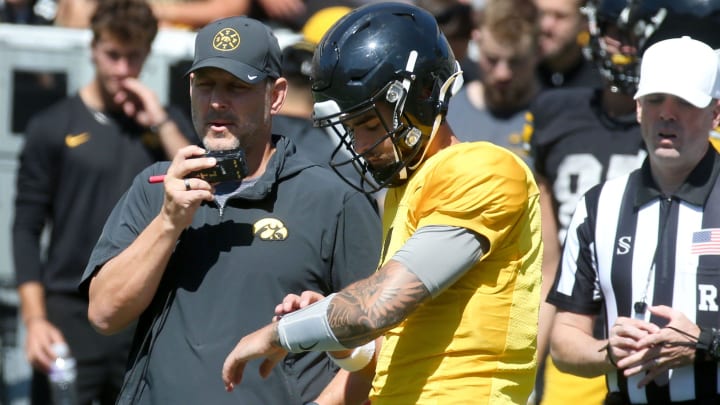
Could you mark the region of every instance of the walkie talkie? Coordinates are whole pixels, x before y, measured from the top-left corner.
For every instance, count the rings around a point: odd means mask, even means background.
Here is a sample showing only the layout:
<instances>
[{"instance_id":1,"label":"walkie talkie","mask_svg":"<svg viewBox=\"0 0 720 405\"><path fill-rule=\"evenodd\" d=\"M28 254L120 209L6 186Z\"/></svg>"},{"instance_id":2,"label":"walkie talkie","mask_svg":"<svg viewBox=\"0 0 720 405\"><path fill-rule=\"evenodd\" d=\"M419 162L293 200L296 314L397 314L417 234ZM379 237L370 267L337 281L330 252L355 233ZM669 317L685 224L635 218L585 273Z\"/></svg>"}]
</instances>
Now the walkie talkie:
<instances>
[{"instance_id":1,"label":"walkie talkie","mask_svg":"<svg viewBox=\"0 0 720 405\"><path fill-rule=\"evenodd\" d=\"M227 150L211 151L200 157L214 157L217 162L213 167L189 173L185 178L199 178L211 183L217 183L225 181L239 181L246 177L248 172L244 151L240 149L234 149L232 150Z\"/></svg>"}]
</instances>

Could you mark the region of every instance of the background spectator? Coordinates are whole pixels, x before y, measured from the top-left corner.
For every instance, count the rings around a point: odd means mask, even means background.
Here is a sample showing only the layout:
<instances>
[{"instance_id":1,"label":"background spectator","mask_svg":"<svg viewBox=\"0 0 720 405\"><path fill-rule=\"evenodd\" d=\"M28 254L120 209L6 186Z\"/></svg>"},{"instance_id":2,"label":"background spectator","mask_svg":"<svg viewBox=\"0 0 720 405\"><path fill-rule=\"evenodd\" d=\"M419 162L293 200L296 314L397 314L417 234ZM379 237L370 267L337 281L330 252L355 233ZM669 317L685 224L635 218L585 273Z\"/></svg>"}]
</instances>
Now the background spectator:
<instances>
[{"instance_id":1,"label":"background spectator","mask_svg":"<svg viewBox=\"0 0 720 405\"><path fill-rule=\"evenodd\" d=\"M589 35L586 18L581 12L581 8L584 4L584 0L535 0L540 16L540 44L542 59L538 69L540 79L543 86L547 88L570 86L578 86L601 87L600 77L593 63L584 56L583 49L588 44Z\"/></svg>"},{"instance_id":2,"label":"background spectator","mask_svg":"<svg viewBox=\"0 0 720 405\"><path fill-rule=\"evenodd\" d=\"M90 27L90 20L100 0L57 0L57 14L55 20L55 24L62 27L71 28L86 28Z\"/></svg>"},{"instance_id":3,"label":"background spectator","mask_svg":"<svg viewBox=\"0 0 720 405\"><path fill-rule=\"evenodd\" d=\"M154 11L163 26L197 29L219 18L236 15L246 15L264 22L276 29L283 28L298 32L301 29L309 17L322 9L333 6L343 6L353 8L361 4L361 0L194 0L186 1L150 0Z\"/></svg>"},{"instance_id":4,"label":"background spectator","mask_svg":"<svg viewBox=\"0 0 720 405\"><path fill-rule=\"evenodd\" d=\"M484 140L506 147L525 159L529 159L526 146L527 138L525 120L528 107L540 89L536 71L540 56L540 51L538 43L539 31L537 9L531 0L491 0L486 3L474 38L479 51L478 65L481 79L466 84L456 96L451 99L447 118L461 141L471 141Z\"/></svg>"},{"instance_id":5,"label":"background spectator","mask_svg":"<svg viewBox=\"0 0 720 405\"><path fill-rule=\"evenodd\" d=\"M55 18L57 11L57 6L54 0L4 0L0 2L0 23L8 23L38 25L45 25L52 24Z\"/></svg>"},{"instance_id":6,"label":"background spectator","mask_svg":"<svg viewBox=\"0 0 720 405\"><path fill-rule=\"evenodd\" d=\"M463 73L463 78L466 83L479 78L477 62L470 57L469 49L474 23L474 11L472 7L469 3L459 0L416 0L415 4L425 9L434 15L438 24L448 40L456 58L460 63Z\"/></svg>"},{"instance_id":7,"label":"background spectator","mask_svg":"<svg viewBox=\"0 0 720 405\"><path fill-rule=\"evenodd\" d=\"M196 139L192 129L179 113L171 115L159 103L155 94L137 80L157 32L157 22L144 0L106 0L101 4L91 21L93 34L91 46L95 77L76 94L61 101L35 117L28 126L25 145L20 156L13 230L13 253L23 321L27 332L25 348L28 359L34 370L32 385L32 404L44 405L50 402L46 374L55 356L51 349L53 343L66 341L78 363L78 387L80 404L90 404L93 400L112 405L120 388L133 328L129 327L122 333L110 338L99 335L87 321L87 296L78 292L77 285L92 248L113 205L125 191L136 174L152 162L163 159ZM41 248L41 238L47 228L50 237L46 258Z\"/></svg>"}]
</instances>

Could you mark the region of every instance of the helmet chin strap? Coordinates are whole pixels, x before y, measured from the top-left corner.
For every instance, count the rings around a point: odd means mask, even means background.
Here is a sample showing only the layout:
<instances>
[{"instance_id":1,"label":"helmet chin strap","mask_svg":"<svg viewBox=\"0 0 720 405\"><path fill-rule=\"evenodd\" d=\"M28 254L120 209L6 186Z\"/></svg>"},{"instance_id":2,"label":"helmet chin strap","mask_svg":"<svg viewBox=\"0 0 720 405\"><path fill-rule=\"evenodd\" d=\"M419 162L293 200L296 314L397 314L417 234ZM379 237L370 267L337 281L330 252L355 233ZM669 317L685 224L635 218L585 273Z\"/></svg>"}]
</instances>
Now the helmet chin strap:
<instances>
[{"instance_id":1,"label":"helmet chin strap","mask_svg":"<svg viewBox=\"0 0 720 405\"><path fill-rule=\"evenodd\" d=\"M414 71L417 60L418 53L413 49L409 54L405 70L406 75L401 85L403 91L402 96L398 98L393 115L393 124L396 129L399 125L399 118L404 110L404 106L407 99L412 82L415 78ZM389 91L387 99L394 97Z\"/></svg>"},{"instance_id":2,"label":"helmet chin strap","mask_svg":"<svg viewBox=\"0 0 720 405\"><path fill-rule=\"evenodd\" d=\"M386 100L395 104L393 115L393 129L398 128L400 124L400 116L404 110L404 106L407 99L412 82L415 78L414 72L415 66L417 60L418 52L413 49L409 54L405 70L406 75L401 85L402 90L398 89L395 85L391 85L386 95ZM408 173L407 169L404 165L397 175L399 180L404 180L408 178ZM393 144L393 152L396 163L403 162L397 146ZM415 129L410 127L409 132ZM406 137L406 134L401 135Z\"/></svg>"},{"instance_id":3,"label":"helmet chin strap","mask_svg":"<svg viewBox=\"0 0 720 405\"><path fill-rule=\"evenodd\" d=\"M413 73L418 54L414 50L410 52L406 66L406 76L402 84L396 83L390 86L386 95L386 100L395 104L393 115L393 128L397 128L400 124L400 120L411 84L415 77ZM458 92L463 84L462 70L458 61L455 61L455 72L444 82L439 91L438 100L441 104L446 102L446 93L448 98ZM415 170L423 161L425 157L429 146L433 140L444 117L441 111L435 117L426 147L422 151L421 155L414 165L403 166L397 175L398 180L404 180L408 178L408 170ZM411 139L408 143L413 143L420 142L422 135L421 129L411 126L400 137L407 137ZM399 150L397 146L393 144L393 151L395 162L402 162L402 158Z\"/></svg>"},{"instance_id":4,"label":"helmet chin strap","mask_svg":"<svg viewBox=\"0 0 720 405\"><path fill-rule=\"evenodd\" d=\"M445 102L446 92L447 94L450 89L448 98L456 94L461 88L464 82L461 68L459 62L456 61L456 70L443 84L440 89L438 97L440 102ZM439 111L434 120L427 144L420 157L414 165L407 167L411 170L415 170L423 161L431 143L432 143L442 121L443 117L442 113Z\"/></svg>"}]
</instances>

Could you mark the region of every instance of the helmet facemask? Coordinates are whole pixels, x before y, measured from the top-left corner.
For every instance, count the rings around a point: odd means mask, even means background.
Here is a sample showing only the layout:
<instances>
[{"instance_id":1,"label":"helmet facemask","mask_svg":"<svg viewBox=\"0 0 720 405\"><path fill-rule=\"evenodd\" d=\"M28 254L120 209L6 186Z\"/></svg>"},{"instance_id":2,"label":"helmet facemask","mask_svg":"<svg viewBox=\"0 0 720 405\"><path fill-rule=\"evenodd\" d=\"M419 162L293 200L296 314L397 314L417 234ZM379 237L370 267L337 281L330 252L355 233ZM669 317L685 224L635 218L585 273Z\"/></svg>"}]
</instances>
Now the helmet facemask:
<instances>
[{"instance_id":1,"label":"helmet facemask","mask_svg":"<svg viewBox=\"0 0 720 405\"><path fill-rule=\"evenodd\" d=\"M615 13L603 9L605 3L601 1L589 1L581 10L588 20L588 27L590 35L590 40L584 51L586 57L594 62L602 76L610 86L611 91L631 95L636 92L639 79L640 54L644 49L647 41L663 22L667 14L666 9L661 8L648 16L646 10L640 11L642 0L629 0L624 8ZM603 37L607 35L612 26L617 32L617 39L624 45L631 45L635 50L635 54L630 55L618 54L611 54L608 50Z\"/></svg>"},{"instance_id":2,"label":"helmet facemask","mask_svg":"<svg viewBox=\"0 0 720 405\"><path fill-rule=\"evenodd\" d=\"M419 7L403 3L382 2L363 6L346 15L328 31L316 49L313 60L312 87L315 104L313 119L316 126L330 128L339 140L330 165L336 169L350 164L363 178L361 187L354 187L366 193L377 191L386 186L393 187L405 184L412 172L422 163L438 129L446 114L449 100L462 84L460 68L446 39L439 28L434 16ZM361 127L368 117L378 121L378 128ZM353 127L362 135L362 142L357 145L353 137ZM353 186L353 179L344 179ZM355 150L355 146L360 146L362 151Z\"/></svg>"},{"instance_id":3,"label":"helmet facemask","mask_svg":"<svg viewBox=\"0 0 720 405\"><path fill-rule=\"evenodd\" d=\"M388 83L368 100L347 111L341 111L336 102L329 100L315 104L314 120L316 126L331 128L340 140L331 157L330 166L344 181L363 192L372 193L386 187L396 187L405 184L411 172L422 163L425 153L446 113L447 101L451 95L457 92L462 85L462 72L457 63L456 70L440 87L438 98L444 107L439 110L431 127L417 122L405 108L415 77L413 69L417 52L412 51L409 56L403 80L395 80ZM353 130L348 123L371 112L379 120L386 134L380 138L360 154L355 149L355 140ZM387 139L391 138L393 161L374 168L367 157L375 155L377 150ZM344 176L338 168L351 165L362 179L360 187ZM382 109L392 111L388 120L387 113L383 114Z\"/></svg>"}]
</instances>

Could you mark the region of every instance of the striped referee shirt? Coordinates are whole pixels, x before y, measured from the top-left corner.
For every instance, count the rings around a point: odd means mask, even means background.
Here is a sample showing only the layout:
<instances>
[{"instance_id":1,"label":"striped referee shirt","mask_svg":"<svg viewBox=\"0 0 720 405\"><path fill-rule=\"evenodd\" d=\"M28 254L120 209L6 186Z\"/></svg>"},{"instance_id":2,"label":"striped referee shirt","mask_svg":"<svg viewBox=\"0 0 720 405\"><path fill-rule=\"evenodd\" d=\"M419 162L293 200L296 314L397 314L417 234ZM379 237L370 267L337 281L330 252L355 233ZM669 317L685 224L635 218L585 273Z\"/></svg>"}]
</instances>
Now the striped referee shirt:
<instances>
[{"instance_id":1,"label":"striped referee shirt","mask_svg":"<svg viewBox=\"0 0 720 405\"><path fill-rule=\"evenodd\" d=\"M711 147L675 194L669 197L663 196L651 176L648 160L637 170L625 176L603 183L589 190L579 202L569 227L562 256L560 273L547 299L561 310L590 315L600 314L603 305L606 311L606 325L613 325L619 316L643 319L664 327L668 320L652 316L648 311L635 312L634 303L670 306L684 313L690 320L703 327L720 327L719 305L720 271L720 155ZM720 392L718 363L696 359L696 364L671 370L664 378L669 378L669 384L654 382L643 388L636 388L642 376L637 375L627 378L617 371L607 375L608 391L622 393L634 404L652 404L713 398Z\"/></svg>"}]
</instances>

